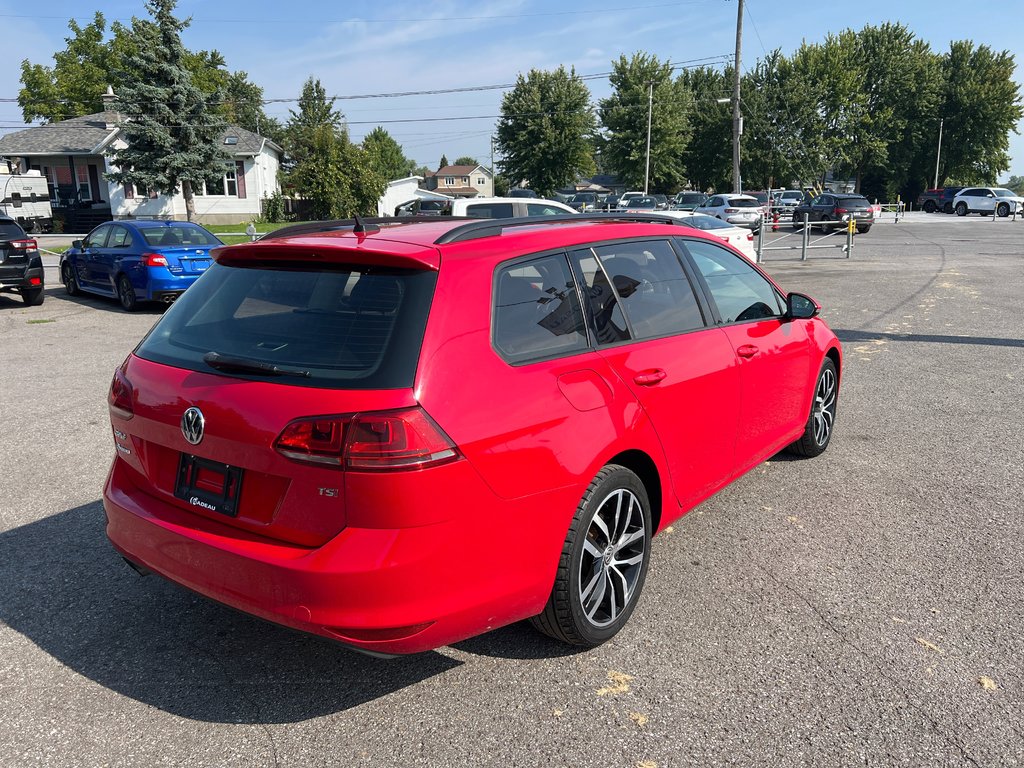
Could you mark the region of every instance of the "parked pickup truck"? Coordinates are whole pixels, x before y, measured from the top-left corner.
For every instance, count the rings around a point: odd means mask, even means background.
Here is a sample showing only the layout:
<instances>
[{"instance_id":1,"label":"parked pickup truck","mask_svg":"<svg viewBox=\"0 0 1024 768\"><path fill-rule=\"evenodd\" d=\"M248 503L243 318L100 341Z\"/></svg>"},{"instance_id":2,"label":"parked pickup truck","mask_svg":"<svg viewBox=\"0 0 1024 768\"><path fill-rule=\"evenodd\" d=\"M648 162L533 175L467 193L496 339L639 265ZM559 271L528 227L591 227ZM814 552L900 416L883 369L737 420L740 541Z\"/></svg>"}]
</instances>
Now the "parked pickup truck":
<instances>
[{"instance_id":1,"label":"parked pickup truck","mask_svg":"<svg viewBox=\"0 0 1024 768\"><path fill-rule=\"evenodd\" d=\"M956 186L949 186L941 188L936 188L927 190L918 197L917 204L918 208L923 210L927 213L932 213L937 211L941 211L945 213L953 213L953 198L964 188Z\"/></svg>"}]
</instances>

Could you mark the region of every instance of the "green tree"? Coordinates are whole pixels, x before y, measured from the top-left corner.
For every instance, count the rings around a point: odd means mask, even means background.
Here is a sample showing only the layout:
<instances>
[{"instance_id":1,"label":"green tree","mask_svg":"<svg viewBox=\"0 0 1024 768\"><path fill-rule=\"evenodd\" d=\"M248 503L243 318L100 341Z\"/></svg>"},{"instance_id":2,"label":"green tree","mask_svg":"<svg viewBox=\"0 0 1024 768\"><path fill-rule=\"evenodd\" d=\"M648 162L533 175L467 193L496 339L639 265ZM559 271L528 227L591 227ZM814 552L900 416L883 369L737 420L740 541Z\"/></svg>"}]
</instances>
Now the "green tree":
<instances>
[{"instance_id":1,"label":"green tree","mask_svg":"<svg viewBox=\"0 0 1024 768\"><path fill-rule=\"evenodd\" d=\"M539 195L546 196L574 181L578 176L593 174L595 167L592 152L592 138L596 132L596 122L590 107L590 92L575 71L560 67L553 71L531 70L526 77L519 75L515 87L504 95L496 138L496 149L501 153L500 172L511 182L526 181Z\"/></svg>"},{"instance_id":2,"label":"green tree","mask_svg":"<svg viewBox=\"0 0 1024 768\"><path fill-rule=\"evenodd\" d=\"M607 134L602 151L604 159L629 187L643 189L647 166L648 115L650 105L650 191L673 192L682 185L686 177L682 159L691 135L689 116L692 112L692 96L684 80L672 78L672 66L652 55L637 52L630 60L623 56L613 63L613 71L610 77L613 94L600 102L600 117Z\"/></svg>"},{"instance_id":3,"label":"green tree","mask_svg":"<svg viewBox=\"0 0 1024 768\"><path fill-rule=\"evenodd\" d=\"M1011 175L1007 181L1003 183L1003 186L1019 194L1024 194L1024 177L1015 175Z\"/></svg>"},{"instance_id":4,"label":"green tree","mask_svg":"<svg viewBox=\"0 0 1024 768\"><path fill-rule=\"evenodd\" d=\"M442 168L447 167L449 164L446 154L442 154L438 168L439 171Z\"/></svg>"},{"instance_id":5,"label":"green tree","mask_svg":"<svg viewBox=\"0 0 1024 768\"><path fill-rule=\"evenodd\" d=\"M173 15L177 0L147 0L145 7L154 20L133 25L139 47L125 60L120 79L117 109L128 118L121 126L121 137L127 146L115 151L113 159L118 168L107 175L118 183L130 183L171 195L181 188L189 222L195 218L194 185L214 176L223 175L228 158L220 142L226 124L211 104L220 101L219 94L204 94L193 82L191 73L185 65L187 52L181 42L181 32L188 24Z\"/></svg>"},{"instance_id":6,"label":"green tree","mask_svg":"<svg viewBox=\"0 0 1024 768\"><path fill-rule=\"evenodd\" d=\"M383 193L387 180L374 169L369 153L351 143L343 123L343 115L334 108L334 99L328 97L320 81L311 77L305 82L301 97L286 130L293 167L286 176L286 186L311 204L311 217L318 219L342 218L357 214L376 214L376 203Z\"/></svg>"},{"instance_id":7,"label":"green tree","mask_svg":"<svg viewBox=\"0 0 1024 768\"><path fill-rule=\"evenodd\" d=\"M373 170L381 177L387 181L403 178L411 175L415 167L415 162L404 155L401 145L382 127L378 126L367 134L362 141L362 147Z\"/></svg>"},{"instance_id":8,"label":"green tree","mask_svg":"<svg viewBox=\"0 0 1024 768\"><path fill-rule=\"evenodd\" d=\"M690 184L694 189L705 190L730 189L732 166L731 108L729 104L718 104L718 99L725 98L731 93L731 70L720 71L707 67L683 70L679 77L683 87L692 93L694 108L691 116L692 136L682 155L683 167Z\"/></svg>"},{"instance_id":9,"label":"green tree","mask_svg":"<svg viewBox=\"0 0 1024 768\"><path fill-rule=\"evenodd\" d=\"M107 28L103 13L96 12L92 22L83 27L73 19L67 24L72 34L65 38L66 49L54 54L54 67L30 63L26 58L21 64L21 88L17 96L26 123L39 119L50 123L86 114L99 112L103 109L102 96L109 85L113 85L110 75L111 63L111 45L104 41ZM127 30L116 22L114 28L122 34Z\"/></svg>"},{"instance_id":10,"label":"green tree","mask_svg":"<svg viewBox=\"0 0 1024 768\"><path fill-rule=\"evenodd\" d=\"M284 128L279 120L267 116L263 107L264 92L263 88L250 81L246 72L236 71L229 74L224 87L224 98L221 109L226 121L269 138L279 144L283 141Z\"/></svg>"},{"instance_id":11,"label":"green tree","mask_svg":"<svg viewBox=\"0 0 1024 768\"><path fill-rule=\"evenodd\" d=\"M942 62L945 83L940 113L945 118L942 156L940 164L940 184L946 178L955 178L971 184L980 183L990 184L1009 167L1009 132L1014 130L1022 115L1020 87L1013 79L1015 65L1013 54L1007 51L996 52L984 45L976 46L971 41L955 41Z\"/></svg>"},{"instance_id":12,"label":"green tree","mask_svg":"<svg viewBox=\"0 0 1024 768\"><path fill-rule=\"evenodd\" d=\"M469 156L461 156L455 160L454 165L465 165L476 166L480 165L477 159L473 157Z\"/></svg>"}]
</instances>

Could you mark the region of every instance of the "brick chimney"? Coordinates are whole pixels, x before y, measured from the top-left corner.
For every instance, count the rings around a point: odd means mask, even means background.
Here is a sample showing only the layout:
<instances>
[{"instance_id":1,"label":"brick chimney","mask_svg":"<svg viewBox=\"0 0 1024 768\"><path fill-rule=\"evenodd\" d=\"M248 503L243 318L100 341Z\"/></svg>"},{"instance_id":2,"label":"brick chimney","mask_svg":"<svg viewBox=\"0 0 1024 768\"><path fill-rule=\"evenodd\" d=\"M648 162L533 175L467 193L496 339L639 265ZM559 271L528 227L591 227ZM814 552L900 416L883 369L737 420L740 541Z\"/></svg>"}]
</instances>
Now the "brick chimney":
<instances>
[{"instance_id":1,"label":"brick chimney","mask_svg":"<svg viewBox=\"0 0 1024 768\"><path fill-rule=\"evenodd\" d=\"M106 129L113 129L116 125L122 121L121 115L115 112L114 105L117 99L111 86L108 85L106 91L102 97L103 107L104 113L108 114L108 119L105 125ZM110 122L109 115L112 111L115 114L114 122Z\"/></svg>"}]
</instances>

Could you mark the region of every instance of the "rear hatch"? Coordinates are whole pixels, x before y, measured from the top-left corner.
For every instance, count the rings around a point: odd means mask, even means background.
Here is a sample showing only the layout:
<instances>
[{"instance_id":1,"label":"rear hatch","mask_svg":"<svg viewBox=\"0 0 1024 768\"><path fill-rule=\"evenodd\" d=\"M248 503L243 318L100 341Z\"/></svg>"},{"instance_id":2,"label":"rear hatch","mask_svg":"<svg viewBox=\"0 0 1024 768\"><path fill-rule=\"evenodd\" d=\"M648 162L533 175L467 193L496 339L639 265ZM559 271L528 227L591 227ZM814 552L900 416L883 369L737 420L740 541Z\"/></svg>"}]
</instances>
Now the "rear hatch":
<instances>
[{"instance_id":1,"label":"rear hatch","mask_svg":"<svg viewBox=\"0 0 1024 768\"><path fill-rule=\"evenodd\" d=\"M341 449L353 414L414 407L413 383L437 271L422 264L338 249L327 254L277 249L268 247L219 250L218 260L166 313L114 378L111 413L119 459L132 467L138 489L192 515L258 535L305 546L318 546L345 527L344 463L320 457L293 459L310 445ZM121 404L133 415L125 419L115 391L121 387L126 393Z\"/></svg>"},{"instance_id":2,"label":"rear hatch","mask_svg":"<svg viewBox=\"0 0 1024 768\"><path fill-rule=\"evenodd\" d=\"M14 281L23 278L29 261L30 253L34 253L37 249L36 242L26 236L22 229L14 222L0 222L0 281Z\"/></svg>"}]
</instances>

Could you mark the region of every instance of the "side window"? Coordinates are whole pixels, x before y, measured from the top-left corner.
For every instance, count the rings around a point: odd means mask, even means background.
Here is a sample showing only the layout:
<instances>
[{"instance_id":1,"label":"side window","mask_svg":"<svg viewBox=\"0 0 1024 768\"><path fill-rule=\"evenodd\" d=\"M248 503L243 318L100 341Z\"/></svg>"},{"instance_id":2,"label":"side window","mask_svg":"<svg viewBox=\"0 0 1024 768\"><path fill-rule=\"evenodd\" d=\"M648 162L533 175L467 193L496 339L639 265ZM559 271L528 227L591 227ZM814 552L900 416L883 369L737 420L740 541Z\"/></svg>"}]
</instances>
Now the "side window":
<instances>
[{"instance_id":1,"label":"side window","mask_svg":"<svg viewBox=\"0 0 1024 768\"><path fill-rule=\"evenodd\" d=\"M573 252L572 257L575 266L585 283L585 293L589 311L598 343L603 344L610 344L631 339L632 337L621 308L617 293L613 291L608 277L591 248Z\"/></svg>"},{"instance_id":2,"label":"side window","mask_svg":"<svg viewBox=\"0 0 1024 768\"><path fill-rule=\"evenodd\" d=\"M526 207L528 216L541 216L562 215L567 213L563 210L554 206L538 203L527 203Z\"/></svg>"},{"instance_id":3,"label":"side window","mask_svg":"<svg viewBox=\"0 0 1024 768\"><path fill-rule=\"evenodd\" d=\"M21 193L19 192L15 192L11 194L12 207L19 208L23 205Z\"/></svg>"},{"instance_id":4,"label":"side window","mask_svg":"<svg viewBox=\"0 0 1024 768\"><path fill-rule=\"evenodd\" d=\"M714 244L704 241L686 240L685 245L699 271L704 277L724 323L742 322L781 316L783 312L778 293L772 284L742 258Z\"/></svg>"},{"instance_id":5,"label":"side window","mask_svg":"<svg viewBox=\"0 0 1024 768\"><path fill-rule=\"evenodd\" d=\"M493 342L498 351L511 363L578 352L588 348L586 328L577 290L564 255L544 257L503 267L497 274L493 314Z\"/></svg>"},{"instance_id":6,"label":"side window","mask_svg":"<svg viewBox=\"0 0 1024 768\"><path fill-rule=\"evenodd\" d=\"M704 327L704 320L691 285L670 243L666 241L633 241L598 247L594 249L621 308L630 325L634 339L645 339L684 332Z\"/></svg>"},{"instance_id":7,"label":"side window","mask_svg":"<svg viewBox=\"0 0 1024 768\"><path fill-rule=\"evenodd\" d=\"M96 228L87 238L84 244L86 248L104 248L108 237L112 227L109 225Z\"/></svg>"},{"instance_id":8,"label":"side window","mask_svg":"<svg viewBox=\"0 0 1024 768\"><path fill-rule=\"evenodd\" d=\"M466 216L477 218L509 218L513 217L513 207L512 203L482 203L480 204L470 204L466 206Z\"/></svg>"},{"instance_id":9,"label":"side window","mask_svg":"<svg viewBox=\"0 0 1024 768\"><path fill-rule=\"evenodd\" d=\"M129 231L123 227L113 227L109 237L107 247L114 248L127 248L131 246L132 240Z\"/></svg>"},{"instance_id":10,"label":"side window","mask_svg":"<svg viewBox=\"0 0 1024 768\"><path fill-rule=\"evenodd\" d=\"M719 207L723 205L722 199L716 196L706 203L707 207Z\"/></svg>"}]
</instances>

